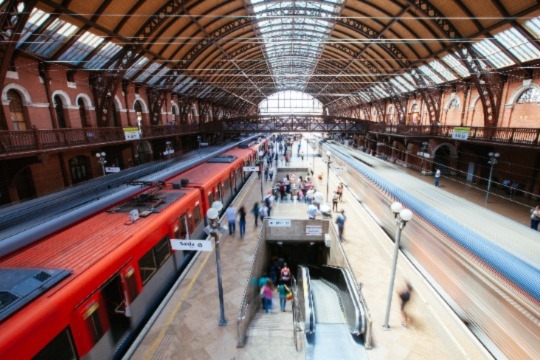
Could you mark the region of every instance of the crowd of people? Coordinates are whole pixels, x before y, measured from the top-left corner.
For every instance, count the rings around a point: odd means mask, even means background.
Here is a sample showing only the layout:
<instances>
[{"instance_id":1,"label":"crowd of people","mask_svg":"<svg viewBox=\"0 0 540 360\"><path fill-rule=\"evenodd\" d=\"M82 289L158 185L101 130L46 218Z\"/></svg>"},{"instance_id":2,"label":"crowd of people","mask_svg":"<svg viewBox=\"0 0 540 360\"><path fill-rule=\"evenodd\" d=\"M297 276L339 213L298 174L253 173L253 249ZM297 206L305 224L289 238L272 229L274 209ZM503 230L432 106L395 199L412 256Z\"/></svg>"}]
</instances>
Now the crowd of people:
<instances>
[{"instance_id":1,"label":"crowd of people","mask_svg":"<svg viewBox=\"0 0 540 360\"><path fill-rule=\"evenodd\" d=\"M260 278L259 281L260 292L263 310L267 313L272 313L273 305L273 294L275 290L280 300L280 308L282 312L286 311L287 300L292 299L291 284L292 274L290 269L284 259L282 258L273 257L269 268L269 272Z\"/></svg>"}]
</instances>

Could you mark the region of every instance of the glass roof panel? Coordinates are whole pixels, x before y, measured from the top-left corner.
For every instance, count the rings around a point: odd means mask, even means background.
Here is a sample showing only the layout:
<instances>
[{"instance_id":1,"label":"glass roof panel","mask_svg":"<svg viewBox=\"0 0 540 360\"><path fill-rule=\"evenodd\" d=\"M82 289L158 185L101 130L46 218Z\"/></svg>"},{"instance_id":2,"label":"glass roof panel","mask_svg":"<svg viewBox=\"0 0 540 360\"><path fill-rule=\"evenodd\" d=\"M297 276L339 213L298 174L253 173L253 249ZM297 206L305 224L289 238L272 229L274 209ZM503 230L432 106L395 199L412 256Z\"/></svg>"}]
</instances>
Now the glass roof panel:
<instances>
[{"instance_id":1,"label":"glass roof panel","mask_svg":"<svg viewBox=\"0 0 540 360\"><path fill-rule=\"evenodd\" d=\"M261 0L250 0L261 37L264 43L266 57L278 88L283 89L291 88L304 89L307 82L316 65L322 51L325 42L328 38L333 27L333 22L330 17L339 16L344 0L328 0L324 1L312 0L267 1Z\"/></svg>"},{"instance_id":2,"label":"glass roof panel","mask_svg":"<svg viewBox=\"0 0 540 360\"><path fill-rule=\"evenodd\" d=\"M407 89L395 78L391 78L389 81L397 93L402 93L407 92Z\"/></svg>"},{"instance_id":3,"label":"glass roof panel","mask_svg":"<svg viewBox=\"0 0 540 360\"><path fill-rule=\"evenodd\" d=\"M125 74L125 78L129 79L142 68L143 68L145 64L149 61L149 59L145 57L141 57L137 60L136 60L126 72Z\"/></svg>"},{"instance_id":4,"label":"glass roof panel","mask_svg":"<svg viewBox=\"0 0 540 360\"><path fill-rule=\"evenodd\" d=\"M524 24L527 29L537 37L535 38L540 38L540 16L537 17L532 19L525 22Z\"/></svg>"},{"instance_id":5,"label":"glass roof panel","mask_svg":"<svg viewBox=\"0 0 540 360\"><path fill-rule=\"evenodd\" d=\"M406 73L402 75L396 77L397 82L398 81L406 88L410 91L414 90L417 88L412 84L415 84L413 79L411 75Z\"/></svg>"},{"instance_id":6,"label":"glass roof panel","mask_svg":"<svg viewBox=\"0 0 540 360\"><path fill-rule=\"evenodd\" d=\"M444 82L444 80L433 72L431 68L426 65L422 65L417 69L420 70L419 76L420 75L424 74L425 75L423 78L425 82L429 84L433 82L439 84L443 82Z\"/></svg>"},{"instance_id":7,"label":"glass roof panel","mask_svg":"<svg viewBox=\"0 0 540 360\"><path fill-rule=\"evenodd\" d=\"M86 69L101 70L105 64L111 60L121 49L121 46L118 45L111 42L107 42L84 66Z\"/></svg>"},{"instance_id":8,"label":"glass roof panel","mask_svg":"<svg viewBox=\"0 0 540 360\"><path fill-rule=\"evenodd\" d=\"M540 51L524 36L515 28L511 28L507 30L502 32L495 35L495 38L513 54L517 58L521 61L524 62L540 58Z\"/></svg>"},{"instance_id":9,"label":"glass roof panel","mask_svg":"<svg viewBox=\"0 0 540 360\"><path fill-rule=\"evenodd\" d=\"M153 63L145 69L143 71L136 79L135 81L140 82L144 82L148 77L152 75L153 72L157 70L160 66L160 64L155 62Z\"/></svg>"},{"instance_id":10,"label":"glass roof panel","mask_svg":"<svg viewBox=\"0 0 540 360\"><path fill-rule=\"evenodd\" d=\"M72 46L59 57L59 61L67 61L72 63L77 64L81 61L98 46L103 42L103 38L87 31L82 34Z\"/></svg>"},{"instance_id":11,"label":"glass roof panel","mask_svg":"<svg viewBox=\"0 0 540 360\"><path fill-rule=\"evenodd\" d=\"M507 55L503 53L501 49L495 45L492 41L488 39L483 40L473 44L472 46L481 54L492 64L497 68L501 68L513 65L515 64Z\"/></svg>"},{"instance_id":12,"label":"glass roof panel","mask_svg":"<svg viewBox=\"0 0 540 360\"><path fill-rule=\"evenodd\" d=\"M27 22L25 25L18 42L17 47L21 46L34 31L48 19L50 15L41 10L34 8L31 13Z\"/></svg>"},{"instance_id":13,"label":"glass roof panel","mask_svg":"<svg viewBox=\"0 0 540 360\"><path fill-rule=\"evenodd\" d=\"M161 80L164 80L165 76L170 70L170 68L166 66L164 66L157 74L153 76L153 77L148 83L152 85L156 84L157 82L161 82Z\"/></svg>"},{"instance_id":14,"label":"glass roof panel","mask_svg":"<svg viewBox=\"0 0 540 360\"><path fill-rule=\"evenodd\" d=\"M441 59L448 65L456 72L463 77L468 77L470 74L468 70L454 55L448 54Z\"/></svg>"},{"instance_id":15,"label":"glass roof panel","mask_svg":"<svg viewBox=\"0 0 540 360\"><path fill-rule=\"evenodd\" d=\"M59 47L72 35L80 28L63 20L57 18L28 46L27 51L46 57L50 56L55 50Z\"/></svg>"},{"instance_id":16,"label":"glass roof panel","mask_svg":"<svg viewBox=\"0 0 540 360\"><path fill-rule=\"evenodd\" d=\"M429 64L437 73L441 75L445 80L450 81L455 80L457 79L455 75L446 67L438 60L434 60L429 63Z\"/></svg>"}]
</instances>

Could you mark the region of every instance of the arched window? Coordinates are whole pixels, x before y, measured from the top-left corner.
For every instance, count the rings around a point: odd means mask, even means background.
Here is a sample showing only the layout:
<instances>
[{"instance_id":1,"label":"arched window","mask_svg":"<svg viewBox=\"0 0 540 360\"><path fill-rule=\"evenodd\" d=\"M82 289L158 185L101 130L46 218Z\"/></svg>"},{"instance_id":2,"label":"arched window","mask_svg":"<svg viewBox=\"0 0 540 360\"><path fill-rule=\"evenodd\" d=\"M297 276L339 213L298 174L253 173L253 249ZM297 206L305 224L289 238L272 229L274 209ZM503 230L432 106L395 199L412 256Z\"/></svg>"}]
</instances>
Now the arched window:
<instances>
[{"instance_id":1,"label":"arched window","mask_svg":"<svg viewBox=\"0 0 540 360\"><path fill-rule=\"evenodd\" d=\"M69 160L69 166L72 182L74 184L87 180L91 178L90 167L89 161L88 157L82 156L78 156Z\"/></svg>"},{"instance_id":2,"label":"arched window","mask_svg":"<svg viewBox=\"0 0 540 360\"><path fill-rule=\"evenodd\" d=\"M450 104L448 105L448 109L452 110L453 109L459 109L460 105L459 100L457 98L453 98L455 99L451 100Z\"/></svg>"},{"instance_id":3,"label":"arched window","mask_svg":"<svg viewBox=\"0 0 540 360\"><path fill-rule=\"evenodd\" d=\"M178 117L178 112L176 106L172 106L171 112L172 114L172 122L175 124L177 124L178 120L177 115Z\"/></svg>"},{"instance_id":4,"label":"arched window","mask_svg":"<svg viewBox=\"0 0 540 360\"><path fill-rule=\"evenodd\" d=\"M390 106L388 110L388 119L390 123L393 123L394 121L394 115L395 109L394 111L394 106Z\"/></svg>"},{"instance_id":5,"label":"arched window","mask_svg":"<svg viewBox=\"0 0 540 360\"><path fill-rule=\"evenodd\" d=\"M525 91L521 94L517 100L517 103L535 103L540 102L540 95L537 89L535 88L530 88Z\"/></svg>"},{"instance_id":6,"label":"arched window","mask_svg":"<svg viewBox=\"0 0 540 360\"><path fill-rule=\"evenodd\" d=\"M83 127L89 127L89 124L87 114L87 110L85 106L84 100L81 98L79 98L77 102L77 103L79 107L79 113L82 126Z\"/></svg>"},{"instance_id":7,"label":"arched window","mask_svg":"<svg viewBox=\"0 0 540 360\"><path fill-rule=\"evenodd\" d=\"M113 102L111 110L112 112L110 120L110 126L112 127L116 127L120 126L120 122L117 109L116 106L117 105Z\"/></svg>"},{"instance_id":8,"label":"arched window","mask_svg":"<svg viewBox=\"0 0 540 360\"><path fill-rule=\"evenodd\" d=\"M12 89L7 92L7 97L9 101L9 105L10 115L13 127L14 130L19 131L27 130L27 125L26 120L24 115L23 102L21 97L19 93Z\"/></svg>"},{"instance_id":9,"label":"arched window","mask_svg":"<svg viewBox=\"0 0 540 360\"><path fill-rule=\"evenodd\" d=\"M64 109L62 100L60 96L56 95L53 100L54 102L54 106L56 114L58 126L60 128L66 128L66 123L64 113Z\"/></svg>"},{"instance_id":10,"label":"arched window","mask_svg":"<svg viewBox=\"0 0 540 360\"><path fill-rule=\"evenodd\" d=\"M413 104L411 110L412 113L419 112L418 105L419 104Z\"/></svg>"},{"instance_id":11,"label":"arched window","mask_svg":"<svg viewBox=\"0 0 540 360\"><path fill-rule=\"evenodd\" d=\"M134 109L136 114L137 123L138 127L141 127L142 125L143 116L142 113L142 107L139 101L136 101L134 105Z\"/></svg>"}]
</instances>

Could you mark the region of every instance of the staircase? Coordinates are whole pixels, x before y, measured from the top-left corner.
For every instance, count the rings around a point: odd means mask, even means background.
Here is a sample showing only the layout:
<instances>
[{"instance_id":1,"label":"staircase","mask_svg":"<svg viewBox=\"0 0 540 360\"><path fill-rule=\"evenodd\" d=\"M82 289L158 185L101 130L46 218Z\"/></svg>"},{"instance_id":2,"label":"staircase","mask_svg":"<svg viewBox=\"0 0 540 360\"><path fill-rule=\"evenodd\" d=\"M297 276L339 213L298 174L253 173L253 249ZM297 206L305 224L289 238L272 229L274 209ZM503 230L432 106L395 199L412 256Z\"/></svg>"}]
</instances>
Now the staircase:
<instances>
[{"instance_id":1,"label":"staircase","mask_svg":"<svg viewBox=\"0 0 540 360\"><path fill-rule=\"evenodd\" d=\"M305 352L297 352L295 346L294 340L293 319L290 302L287 303L287 312L282 312L279 307L279 299L274 298L274 309L272 313L267 313L262 310L257 313L251 323L247 331L245 348L252 359L305 359Z\"/></svg>"}]
</instances>

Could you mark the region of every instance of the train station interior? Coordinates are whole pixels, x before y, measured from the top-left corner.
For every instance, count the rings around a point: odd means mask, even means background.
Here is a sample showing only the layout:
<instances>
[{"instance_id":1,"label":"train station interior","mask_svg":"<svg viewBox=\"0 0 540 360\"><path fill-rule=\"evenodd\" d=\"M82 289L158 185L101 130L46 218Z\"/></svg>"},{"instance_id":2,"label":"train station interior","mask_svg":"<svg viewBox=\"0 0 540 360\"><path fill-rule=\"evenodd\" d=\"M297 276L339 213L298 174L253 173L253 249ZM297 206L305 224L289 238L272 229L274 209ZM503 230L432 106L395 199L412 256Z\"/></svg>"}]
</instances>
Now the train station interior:
<instances>
[{"instance_id":1,"label":"train station interior","mask_svg":"<svg viewBox=\"0 0 540 360\"><path fill-rule=\"evenodd\" d=\"M205 359L367 359L540 358L540 287L540 117L540 4L533 0L166 0L142 1L0 0L0 277L0 332L11 334L0 342L0 358ZM43 334L32 347L25 347L25 320L41 305L56 322L43 320L33 336ZM238 218L241 207L247 220L241 235L230 233L230 210ZM272 283L273 307L267 316L263 279ZM278 285L287 284L291 298L282 312ZM286 262L293 277L282 282L279 274ZM74 307L60 312L53 304L61 299ZM259 207L273 212L259 218ZM316 210L309 206L318 195ZM80 253L95 250L91 257Z\"/></svg>"}]
</instances>

